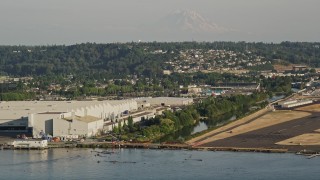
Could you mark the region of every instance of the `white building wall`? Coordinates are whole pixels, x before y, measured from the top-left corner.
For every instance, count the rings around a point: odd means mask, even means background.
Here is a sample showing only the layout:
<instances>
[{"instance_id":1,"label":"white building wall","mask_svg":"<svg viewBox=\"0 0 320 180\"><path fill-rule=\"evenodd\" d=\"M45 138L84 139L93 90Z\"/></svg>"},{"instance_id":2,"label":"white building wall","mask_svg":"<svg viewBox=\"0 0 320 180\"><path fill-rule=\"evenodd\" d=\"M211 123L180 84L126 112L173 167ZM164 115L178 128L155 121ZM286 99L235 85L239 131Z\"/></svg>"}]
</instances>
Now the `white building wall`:
<instances>
[{"instance_id":1,"label":"white building wall","mask_svg":"<svg viewBox=\"0 0 320 180\"><path fill-rule=\"evenodd\" d=\"M54 130L53 123L54 119L59 118L60 116L60 114L36 114L31 117L33 122L28 123L33 126L28 126L33 128L33 137L40 137L39 135L41 131L45 133L46 134L53 134L53 128ZM29 117L30 119L30 116Z\"/></svg>"},{"instance_id":2,"label":"white building wall","mask_svg":"<svg viewBox=\"0 0 320 180\"><path fill-rule=\"evenodd\" d=\"M191 98L186 98L168 97L158 97L156 98L138 98L137 101L142 102L147 102L151 104L151 105L155 105L159 106L163 104L165 105L178 106L184 105L188 105L193 103L193 99Z\"/></svg>"},{"instance_id":3,"label":"white building wall","mask_svg":"<svg viewBox=\"0 0 320 180\"><path fill-rule=\"evenodd\" d=\"M34 114L29 114L28 117L28 127L33 127L34 121Z\"/></svg>"},{"instance_id":4,"label":"white building wall","mask_svg":"<svg viewBox=\"0 0 320 180\"><path fill-rule=\"evenodd\" d=\"M94 122L88 123L88 131L87 136L92 136L96 135L101 131L99 130L103 130L104 123L103 120L98 120L100 121L96 121Z\"/></svg>"},{"instance_id":5,"label":"white building wall","mask_svg":"<svg viewBox=\"0 0 320 180\"><path fill-rule=\"evenodd\" d=\"M133 123L140 122L142 117L146 118L144 119L154 118L155 116L154 112L149 112L151 113L142 116L134 117L133 118ZM104 130L111 131L113 127L114 125L114 127L118 127L118 123L119 124L117 121L116 123L108 125L109 126L104 127ZM122 119L120 122L120 123L122 127L124 122ZM127 121L126 119L126 123L128 123Z\"/></svg>"},{"instance_id":6,"label":"white building wall","mask_svg":"<svg viewBox=\"0 0 320 180\"><path fill-rule=\"evenodd\" d=\"M85 135L89 136L98 132L98 129L103 129L103 120L109 118L109 120L114 119L120 118L124 111L128 110L132 112L138 109L137 101L133 100L128 100L118 104L113 105L107 102L107 101L99 103L95 105L89 105L84 107L72 108L72 103L76 103L75 101L70 104L71 108L66 109L67 112L59 114L28 114L28 126L33 128L33 135L37 137L40 133L42 129L46 133L50 133L54 136L66 135L70 134ZM80 121L74 120L69 127L69 122L62 118L68 118L72 117L73 112L74 115L82 117L86 115L101 118L101 120L96 124L87 123ZM46 121L51 120L53 121L51 127L46 126ZM46 130L50 129L50 132L46 132Z\"/></svg>"},{"instance_id":7,"label":"white building wall","mask_svg":"<svg viewBox=\"0 0 320 180\"><path fill-rule=\"evenodd\" d=\"M146 119L153 118L155 117L154 113L151 113L146 115L133 118L133 122L136 123L136 122L140 122L143 117Z\"/></svg>"},{"instance_id":8,"label":"white building wall","mask_svg":"<svg viewBox=\"0 0 320 180\"><path fill-rule=\"evenodd\" d=\"M299 106L313 103L313 101L311 100L305 100L307 101L302 101L290 104L287 104L283 105L283 107L288 108Z\"/></svg>"},{"instance_id":9,"label":"white building wall","mask_svg":"<svg viewBox=\"0 0 320 180\"><path fill-rule=\"evenodd\" d=\"M99 131L103 129L103 125L104 125L103 119L89 123L77 120L70 121L70 122L63 119L56 119L54 122L54 131L53 136L57 136L74 135L85 136L89 137L93 135L96 135Z\"/></svg>"},{"instance_id":10,"label":"white building wall","mask_svg":"<svg viewBox=\"0 0 320 180\"><path fill-rule=\"evenodd\" d=\"M290 100L286 101L280 102L278 104L283 106L286 105L295 103L299 102L296 100Z\"/></svg>"},{"instance_id":11,"label":"white building wall","mask_svg":"<svg viewBox=\"0 0 320 180\"><path fill-rule=\"evenodd\" d=\"M89 137L88 132L88 123L76 120L73 120L72 124L71 122L71 127L70 134L74 135L87 136Z\"/></svg>"},{"instance_id":12,"label":"white building wall","mask_svg":"<svg viewBox=\"0 0 320 180\"><path fill-rule=\"evenodd\" d=\"M96 117L103 118L103 119L108 118L112 118L110 117L112 113L116 116L120 117L121 114L126 110L130 111L134 111L138 109L137 102L133 100L129 100L120 104L112 105L110 103L104 102L100 104L91 106L86 106L88 107L82 108L74 109L75 115L80 116L84 116L85 114ZM65 117L67 117L66 114Z\"/></svg>"},{"instance_id":13,"label":"white building wall","mask_svg":"<svg viewBox=\"0 0 320 180\"><path fill-rule=\"evenodd\" d=\"M69 122L63 119L57 118L58 119L54 119L53 124L53 134L54 138L56 136L66 135L69 135Z\"/></svg>"}]
</instances>

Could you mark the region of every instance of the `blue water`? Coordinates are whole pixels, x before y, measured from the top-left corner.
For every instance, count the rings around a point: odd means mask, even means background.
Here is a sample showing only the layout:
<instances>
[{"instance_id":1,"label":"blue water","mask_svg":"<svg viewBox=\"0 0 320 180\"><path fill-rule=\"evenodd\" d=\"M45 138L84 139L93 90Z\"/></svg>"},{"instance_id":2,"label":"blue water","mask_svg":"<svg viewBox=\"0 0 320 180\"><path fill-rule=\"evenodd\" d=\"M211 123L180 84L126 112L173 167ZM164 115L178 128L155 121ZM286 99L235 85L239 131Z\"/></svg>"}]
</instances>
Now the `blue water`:
<instances>
[{"instance_id":1,"label":"blue water","mask_svg":"<svg viewBox=\"0 0 320 180\"><path fill-rule=\"evenodd\" d=\"M136 149L115 149L113 154L101 154L101 156L94 156L97 154L90 149L52 149L41 151L36 150L32 151L15 150L17 151L5 150L0 151L0 179L185 179L271 179L319 179L320 175L320 158L306 159L306 157L292 154L275 154L253 153L229 152L193 151L158 150ZM100 148L95 151L102 151Z\"/></svg>"},{"instance_id":2,"label":"blue water","mask_svg":"<svg viewBox=\"0 0 320 180\"><path fill-rule=\"evenodd\" d=\"M208 126L204 123L206 122L199 122L194 128L192 132L190 133L193 134L194 134L198 132L201 132L208 129Z\"/></svg>"},{"instance_id":3,"label":"blue water","mask_svg":"<svg viewBox=\"0 0 320 180\"><path fill-rule=\"evenodd\" d=\"M197 125L193 127L193 129L191 133L191 135L196 133L201 132L208 129L209 128L208 124L207 124L210 119L206 119L207 123L206 122L204 121L200 121ZM236 116L234 115L230 118L228 118L228 122L236 120ZM222 124L217 123L219 124L215 124L214 126L218 126ZM212 122L212 120L214 121L215 119L211 119Z\"/></svg>"}]
</instances>

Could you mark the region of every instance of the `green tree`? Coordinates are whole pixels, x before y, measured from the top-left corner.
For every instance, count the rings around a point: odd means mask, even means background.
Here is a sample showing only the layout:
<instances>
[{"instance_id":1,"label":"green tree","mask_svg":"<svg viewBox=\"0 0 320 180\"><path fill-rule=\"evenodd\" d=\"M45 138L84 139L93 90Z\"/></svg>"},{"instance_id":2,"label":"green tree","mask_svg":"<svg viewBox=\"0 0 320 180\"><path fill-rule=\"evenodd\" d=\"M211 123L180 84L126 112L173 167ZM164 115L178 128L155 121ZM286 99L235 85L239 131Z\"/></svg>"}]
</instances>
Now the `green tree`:
<instances>
[{"instance_id":1,"label":"green tree","mask_svg":"<svg viewBox=\"0 0 320 180\"><path fill-rule=\"evenodd\" d=\"M168 119L161 119L160 121L160 125L161 131L162 133L167 134L173 132L175 128L174 126L174 122L172 120Z\"/></svg>"},{"instance_id":2,"label":"green tree","mask_svg":"<svg viewBox=\"0 0 320 180\"><path fill-rule=\"evenodd\" d=\"M130 132L133 132L134 124L133 125L133 120L132 116L129 116L128 119L128 127Z\"/></svg>"}]
</instances>

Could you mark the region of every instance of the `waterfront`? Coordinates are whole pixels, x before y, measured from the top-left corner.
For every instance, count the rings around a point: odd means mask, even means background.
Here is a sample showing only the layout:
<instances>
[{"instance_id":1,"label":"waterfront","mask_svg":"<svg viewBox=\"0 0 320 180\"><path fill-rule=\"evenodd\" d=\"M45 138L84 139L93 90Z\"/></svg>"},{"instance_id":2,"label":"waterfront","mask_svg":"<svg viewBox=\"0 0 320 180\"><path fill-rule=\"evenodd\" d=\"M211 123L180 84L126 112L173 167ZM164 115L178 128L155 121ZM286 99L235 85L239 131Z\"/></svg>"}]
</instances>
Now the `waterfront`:
<instances>
[{"instance_id":1,"label":"waterfront","mask_svg":"<svg viewBox=\"0 0 320 180\"><path fill-rule=\"evenodd\" d=\"M4 150L0 151L0 171L2 179L130 179L216 179L317 179L320 174L318 168L320 165L320 159L316 157L308 160L305 156L298 156L293 154L283 153L279 154L275 153L268 154L264 153L220 152L204 151L187 151L135 149L109 149L107 153L98 153L106 150L104 149L51 149L39 151L37 150L32 151L16 150Z\"/></svg>"},{"instance_id":2,"label":"waterfront","mask_svg":"<svg viewBox=\"0 0 320 180\"><path fill-rule=\"evenodd\" d=\"M202 120L196 123L196 125L192 126L187 126L178 131L175 132L171 134L169 134L161 138L159 142L165 142L180 141L180 140L184 141L185 139L186 138L191 136L189 135L195 135L193 134L199 133L208 129L211 128L217 127L232 121L236 120L236 116L237 117L234 113L226 113L226 114L219 116L216 118L212 119L208 119Z\"/></svg>"}]
</instances>

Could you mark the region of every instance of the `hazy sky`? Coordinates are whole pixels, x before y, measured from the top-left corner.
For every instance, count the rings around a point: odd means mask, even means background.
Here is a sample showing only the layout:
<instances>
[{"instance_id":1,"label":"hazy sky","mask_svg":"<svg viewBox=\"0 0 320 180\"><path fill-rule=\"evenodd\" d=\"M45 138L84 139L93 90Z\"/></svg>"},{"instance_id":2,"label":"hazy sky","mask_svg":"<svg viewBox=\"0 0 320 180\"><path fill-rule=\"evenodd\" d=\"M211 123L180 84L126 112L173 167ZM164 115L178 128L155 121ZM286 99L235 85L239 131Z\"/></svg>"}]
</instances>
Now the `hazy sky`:
<instances>
[{"instance_id":1,"label":"hazy sky","mask_svg":"<svg viewBox=\"0 0 320 180\"><path fill-rule=\"evenodd\" d=\"M194 38L189 36L164 35L158 32L143 28L142 27L149 26L160 20L176 10L191 10L195 11L207 19L222 27L235 30L234 33L208 35L199 37L195 36L196 40L214 41L215 40L240 41L259 41L268 42L295 41L320 41L320 25L319 21L320 13L319 9L320 5L320 0L0 0L0 45L33 45L70 44L86 42L94 42L101 43L135 41L141 40L146 41L188 41Z\"/></svg>"}]
</instances>

